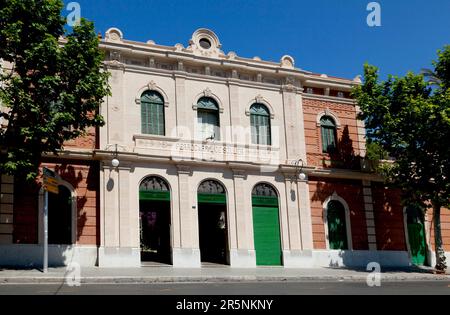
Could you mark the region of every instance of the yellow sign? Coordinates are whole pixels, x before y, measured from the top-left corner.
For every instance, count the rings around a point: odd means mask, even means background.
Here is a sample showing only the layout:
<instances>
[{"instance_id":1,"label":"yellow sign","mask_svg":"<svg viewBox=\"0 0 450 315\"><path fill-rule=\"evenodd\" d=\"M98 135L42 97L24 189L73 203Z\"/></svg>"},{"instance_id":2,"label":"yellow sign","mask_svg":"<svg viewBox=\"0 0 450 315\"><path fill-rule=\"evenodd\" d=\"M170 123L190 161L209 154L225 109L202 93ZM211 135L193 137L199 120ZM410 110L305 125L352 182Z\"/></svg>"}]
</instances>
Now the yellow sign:
<instances>
[{"instance_id":1,"label":"yellow sign","mask_svg":"<svg viewBox=\"0 0 450 315\"><path fill-rule=\"evenodd\" d=\"M46 169L44 169L44 189L51 193L55 194L59 194L59 184L58 180L54 177L53 176L54 173L52 173Z\"/></svg>"},{"instance_id":2,"label":"yellow sign","mask_svg":"<svg viewBox=\"0 0 450 315\"><path fill-rule=\"evenodd\" d=\"M59 188L60 187L47 184L44 184L44 189L51 193L55 194L59 194Z\"/></svg>"}]
</instances>

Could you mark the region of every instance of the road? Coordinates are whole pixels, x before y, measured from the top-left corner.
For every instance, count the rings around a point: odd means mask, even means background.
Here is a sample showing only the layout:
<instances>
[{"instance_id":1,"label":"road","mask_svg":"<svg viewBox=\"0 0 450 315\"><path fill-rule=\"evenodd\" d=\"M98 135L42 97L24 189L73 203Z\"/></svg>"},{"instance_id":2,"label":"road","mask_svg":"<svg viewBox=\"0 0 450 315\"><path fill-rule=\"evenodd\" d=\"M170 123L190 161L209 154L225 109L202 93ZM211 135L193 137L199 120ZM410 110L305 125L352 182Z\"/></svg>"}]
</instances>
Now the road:
<instances>
[{"instance_id":1,"label":"road","mask_svg":"<svg viewBox=\"0 0 450 315\"><path fill-rule=\"evenodd\" d=\"M71 287L55 284L0 284L0 295L125 295L225 295L244 296L267 295L344 295L352 294L363 295L394 295L403 294L450 295L450 281L436 281L404 282L383 282L380 287L372 288L361 282L289 282L279 283L275 282L267 283L208 283L138 284L84 284L80 287Z\"/></svg>"}]
</instances>

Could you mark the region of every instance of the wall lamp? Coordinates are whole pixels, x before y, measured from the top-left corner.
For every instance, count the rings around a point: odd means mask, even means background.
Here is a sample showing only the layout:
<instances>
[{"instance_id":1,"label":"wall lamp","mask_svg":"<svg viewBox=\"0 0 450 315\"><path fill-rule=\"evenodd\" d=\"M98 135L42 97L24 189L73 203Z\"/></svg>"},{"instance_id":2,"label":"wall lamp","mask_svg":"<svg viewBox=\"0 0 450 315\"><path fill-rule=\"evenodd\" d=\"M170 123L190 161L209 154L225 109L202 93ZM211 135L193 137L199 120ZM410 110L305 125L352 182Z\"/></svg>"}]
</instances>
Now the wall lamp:
<instances>
[{"instance_id":1,"label":"wall lamp","mask_svg":"<svg viewBox=\"0 0 450 315\"><path fill-rule=\"evenodd\" d=\"M296 182L299 178L301 181L305 181L307 177L307 175L303 172L304 166L305 163L304 163L303 159L300 159L295 162L295 164L296 170L294 178Z\"/></svg>"},{"instance_id":2,"label":"wall lamp","mask_svg":"<svg viewBox=\"0 0 450 315\"><path fill-rule=\"evenodd\" d=\"M113 159L112 159L111 163L112 167L117 168L120 166L120 161L118 157L118 144L113 144L115 145L108 145L106 148L106 150L110 150L110 148L114 147Z\"/></svg>"}]
</instances>

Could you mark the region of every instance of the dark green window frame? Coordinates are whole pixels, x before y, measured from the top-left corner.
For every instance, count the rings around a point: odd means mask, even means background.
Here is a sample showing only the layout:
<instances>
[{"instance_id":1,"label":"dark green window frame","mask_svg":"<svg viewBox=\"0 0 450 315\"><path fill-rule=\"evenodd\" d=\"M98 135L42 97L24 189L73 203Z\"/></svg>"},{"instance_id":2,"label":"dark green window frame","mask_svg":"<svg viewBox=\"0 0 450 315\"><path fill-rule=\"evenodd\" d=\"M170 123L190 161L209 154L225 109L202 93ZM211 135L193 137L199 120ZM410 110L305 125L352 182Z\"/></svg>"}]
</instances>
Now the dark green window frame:
<instances>
[{"instance_id":1,"label":"dark green window frame","mask_svg":"<svg viewBox=\"0 0 450 315\"><path fill-rule=\"evenodd\" d=\"M270 113L268 109L265 105L257 103L251 106L250 110L251 130L252 144L261 145L265 145L272 146L271 129L271 121Z\"/></svg>"},{"instance_id":2,"label":"dark green window frame","mask_svg":"<svg viewBox=\"0 0 450 315\"><path fill-rule=\"evenodd\" d=\"M148 90L144 92L141 97L141 120L142 134L154 135L165 136L165 106L163 97L157 92Z\"/></svg>"},{"instance_id":3,"label":"dark green window frame","mask_svg":"<svg viewBox=\"0 0 450 315\"><path fill-rule=\"evenodd\" d=\"M335 121L331 117L327 116L325 116L321 118L321 127L322 143L322 147L323 153L333 153L336 151L337 147L337 130Z\"/></svg>"}]
</instances>

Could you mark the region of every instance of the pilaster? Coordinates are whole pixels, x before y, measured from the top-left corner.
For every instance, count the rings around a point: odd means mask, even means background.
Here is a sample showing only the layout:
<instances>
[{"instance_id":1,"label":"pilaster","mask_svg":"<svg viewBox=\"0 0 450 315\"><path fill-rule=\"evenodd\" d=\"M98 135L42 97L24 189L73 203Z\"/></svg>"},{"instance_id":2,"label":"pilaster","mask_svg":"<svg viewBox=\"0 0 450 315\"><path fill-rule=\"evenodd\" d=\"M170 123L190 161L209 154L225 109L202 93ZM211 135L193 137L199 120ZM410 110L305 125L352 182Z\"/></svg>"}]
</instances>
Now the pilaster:
<instances>
[{"instance_id":1,"label":"pilaster","mask_svg":"<svg viewBox=\"0 0 450 315\"><path fill-rule=\"evenodd\" d=\"M374 211L371 183L370 181L363 181L363 186L364 206L366 221L368 241L369 250L377 250L377 244L375 224Z\"/></svg>"},{"instance_id":2,"label":"pilaster","mask_svg":"<svg viewBox=\"0 0 450 315\"><path fill-rule=\"evenodd\" d=\"M2 175L0 178L0 244L13 244L13 218L14 196L14 178L11 176Z\"/></svg>"}]
</instances>

